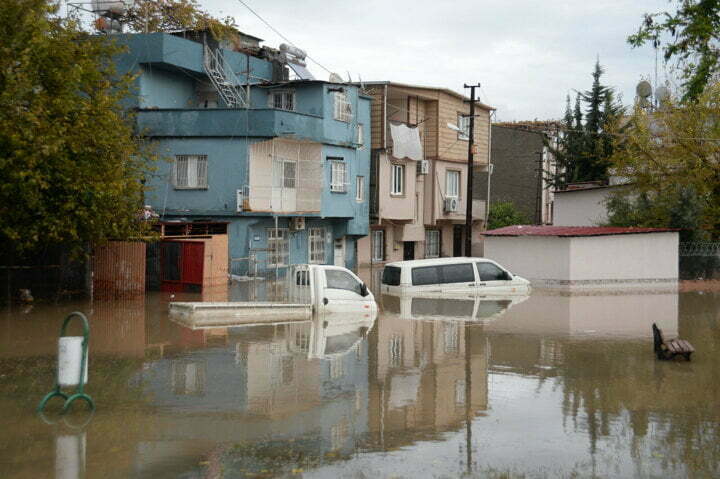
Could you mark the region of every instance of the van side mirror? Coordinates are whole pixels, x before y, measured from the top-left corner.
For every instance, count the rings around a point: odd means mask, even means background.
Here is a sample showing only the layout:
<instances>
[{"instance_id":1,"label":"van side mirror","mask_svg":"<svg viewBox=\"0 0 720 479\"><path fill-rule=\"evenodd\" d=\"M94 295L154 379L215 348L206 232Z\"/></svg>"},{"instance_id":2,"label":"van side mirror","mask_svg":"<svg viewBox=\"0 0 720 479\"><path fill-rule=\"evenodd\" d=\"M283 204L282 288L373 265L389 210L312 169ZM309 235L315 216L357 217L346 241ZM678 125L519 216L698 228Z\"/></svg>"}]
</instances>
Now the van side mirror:
<instances>
[{"instance_id":1,"label":"van side mirror","mask_svg":"<svg viewBox=\"0 0 720 479\"><path fill-rule=\"evenodd\" d=\"M364 297L368 296L369 292L366 284L365 283L361 283L360 290L360 294L363 298Z\"/></svg>"}]
</instances>

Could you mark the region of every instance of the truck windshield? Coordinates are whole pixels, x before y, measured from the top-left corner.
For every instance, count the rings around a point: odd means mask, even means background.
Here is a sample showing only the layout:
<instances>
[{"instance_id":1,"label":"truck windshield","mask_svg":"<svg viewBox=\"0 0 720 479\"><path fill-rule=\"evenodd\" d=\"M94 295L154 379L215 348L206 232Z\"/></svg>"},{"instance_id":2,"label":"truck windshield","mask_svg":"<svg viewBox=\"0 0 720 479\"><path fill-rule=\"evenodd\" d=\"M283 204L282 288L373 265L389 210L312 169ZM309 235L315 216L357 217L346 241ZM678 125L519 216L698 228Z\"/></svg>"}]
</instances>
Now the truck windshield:
<instances>
[{"instance_id":1,"label":"truck windshield","mask_svg":"<svg viewBox=\"0 0 720 479\"><path fill-rule=\"evenodd\" d=\"M382 277L382 283L388 285L396 286L400 285L401 269L400 267L392 266L385 266Z\"/></svg>"}]
</instances>

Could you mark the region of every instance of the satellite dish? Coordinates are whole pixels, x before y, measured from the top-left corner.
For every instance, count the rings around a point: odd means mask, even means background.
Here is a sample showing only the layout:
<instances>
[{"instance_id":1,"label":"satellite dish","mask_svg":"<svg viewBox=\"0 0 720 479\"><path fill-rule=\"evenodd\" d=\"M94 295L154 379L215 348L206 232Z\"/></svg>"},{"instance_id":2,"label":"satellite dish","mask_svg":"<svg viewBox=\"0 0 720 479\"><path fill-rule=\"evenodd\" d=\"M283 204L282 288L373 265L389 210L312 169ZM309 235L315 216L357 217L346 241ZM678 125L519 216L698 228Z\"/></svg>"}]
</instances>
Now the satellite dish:
<instances>
[{"instance_id":1,"label":"satellite dish","mask_svg":"<svg viewBox=\"0 0 720 479\"><path fill-rule=\"evenodd\" d=\"M639 82L636 88L636 93L639 97L644 99L650 97L652 94L652 88L651 84L647 81L644 80Z\"/></svg>"},{"instance_id":2,"label":"satellite dish","mask_svg":"<svg viewBox=\"0 0 720 479\"><path fill-rule=\"evenodd\" d=\"M336 73L331 73L329 76L329 82L334 83L344 83L344 81L342 77Z\"/></svg>"},{"instance_id":3,"label":"satellite dish","mask_svg":"<svg viewBox=\"0 0 720 479\"><path fill-rule=\"evenodd\" d=\"M662 103L663 102L667 101L670 97L670 89L664 86L661 86L656 89L655 93L655 97L657 101Z\"/></svg>"}]
</instances>

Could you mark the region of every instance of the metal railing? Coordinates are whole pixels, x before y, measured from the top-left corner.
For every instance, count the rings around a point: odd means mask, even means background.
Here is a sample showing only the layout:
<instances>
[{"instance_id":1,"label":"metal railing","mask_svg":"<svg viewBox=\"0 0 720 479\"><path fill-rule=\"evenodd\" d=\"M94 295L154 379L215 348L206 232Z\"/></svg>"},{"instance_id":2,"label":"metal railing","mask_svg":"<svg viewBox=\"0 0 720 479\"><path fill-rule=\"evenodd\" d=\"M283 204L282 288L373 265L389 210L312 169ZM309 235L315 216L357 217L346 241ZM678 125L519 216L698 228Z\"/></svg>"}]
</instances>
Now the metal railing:
<instances>
[{"instance_id":1,"label":"metal railing","mask_svg":"<svg viewBox=\"0 0 720 479\"><path fill-rule=\"evenodd\" d=\"M224 59L219 49L210 48L208 45L204 45L204 50L203 67L219 95L228 107L233 108L246 108L248 105L245 91L240 87L241 83L235 74L231 69L226 69Z\"/></svg>"}]
</instances>

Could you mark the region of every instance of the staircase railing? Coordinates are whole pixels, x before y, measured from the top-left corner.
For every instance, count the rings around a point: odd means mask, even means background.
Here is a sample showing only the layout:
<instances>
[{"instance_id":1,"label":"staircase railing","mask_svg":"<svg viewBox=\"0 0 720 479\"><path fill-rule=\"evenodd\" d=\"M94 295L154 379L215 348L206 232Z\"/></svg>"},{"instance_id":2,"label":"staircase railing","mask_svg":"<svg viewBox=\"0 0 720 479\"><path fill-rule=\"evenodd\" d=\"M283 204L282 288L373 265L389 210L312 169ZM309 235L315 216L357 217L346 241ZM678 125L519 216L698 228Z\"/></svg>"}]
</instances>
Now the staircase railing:
<instances>
[{"instance_id":1,"label":"staircase railing","mask_svg":"<svg viewBox=\"0 0 720 479\"><path fill-rule=\"evenodd\" d=\"M224 65L224 60L219 49L213 49L204 44L204 57L203 66L205 71L210 79L212 84L225 104L231 108L247 108L247 100L245 92L240 86L240 81L231 69L226 69Z\"/></svg>"}]
</instances>

